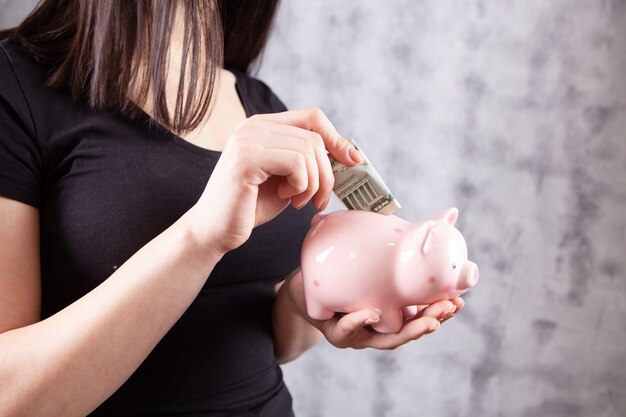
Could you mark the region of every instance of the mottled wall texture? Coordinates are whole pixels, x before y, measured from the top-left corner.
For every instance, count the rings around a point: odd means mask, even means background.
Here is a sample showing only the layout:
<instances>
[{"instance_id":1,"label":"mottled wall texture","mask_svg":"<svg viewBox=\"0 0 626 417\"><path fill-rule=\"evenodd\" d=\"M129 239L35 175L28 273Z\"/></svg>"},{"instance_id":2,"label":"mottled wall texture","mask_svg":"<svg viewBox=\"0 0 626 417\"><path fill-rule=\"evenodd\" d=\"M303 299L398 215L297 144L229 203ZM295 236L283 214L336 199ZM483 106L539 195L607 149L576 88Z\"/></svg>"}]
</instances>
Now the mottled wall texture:
<instances>
[{"instance_id":1,"label":"mottled wall texture","mask_svg":"<svg viewBox=\"0 0 626 417\"><path fill-rule=\"evenodd\" d=\"M515 416L626 417L626 9L625 0L410 0L380 1L284 0L259 74L291 108L317 106L324 109L343 135L356 138L403 205L398 215L411 220L425 219L452 205L461 209L459 227L467 239L471 256L481 267L481 283L466 296L466 309L432 335L392 352L337 350L323 342L284 369L299 417L384 416ZM28 7L18 0L0 0L0 26L14 23Z\"/></svg>"}]
</instances>

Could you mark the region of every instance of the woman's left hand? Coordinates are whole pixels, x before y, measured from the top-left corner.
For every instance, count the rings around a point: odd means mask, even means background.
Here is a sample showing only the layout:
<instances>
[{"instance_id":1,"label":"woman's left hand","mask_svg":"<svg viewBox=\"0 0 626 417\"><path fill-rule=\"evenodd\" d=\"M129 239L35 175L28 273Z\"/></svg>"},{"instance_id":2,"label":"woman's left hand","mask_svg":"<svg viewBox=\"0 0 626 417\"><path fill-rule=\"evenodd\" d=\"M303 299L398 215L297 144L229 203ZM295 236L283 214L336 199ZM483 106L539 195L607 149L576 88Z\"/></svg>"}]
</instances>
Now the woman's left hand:
<instances>
[{"instance_id":1,"label":"woman's left hand","mask_svg":"<svg viewBox=\"0 0 626 417\"><path fill-rule=\"evenodd\" d=\"M351 348L358 349L371 348L387 350L393 350L411 341L416 340L427 334L434 332L442 323L459 313L463 309L464 301L459 297L449 300L440 301L429 305L414 306L407 310L409 315L400 331L396 333L383 334L372 329L369 325L379 320L379 314L374 310L362 310L346 314L337 314L329 320L316 320L309 317L306 310L304 291L304 286L301 273L296 273L286 280L289 296L307 321L321 332L332 345L338 348Z\"/></svg>"}]
</instances>

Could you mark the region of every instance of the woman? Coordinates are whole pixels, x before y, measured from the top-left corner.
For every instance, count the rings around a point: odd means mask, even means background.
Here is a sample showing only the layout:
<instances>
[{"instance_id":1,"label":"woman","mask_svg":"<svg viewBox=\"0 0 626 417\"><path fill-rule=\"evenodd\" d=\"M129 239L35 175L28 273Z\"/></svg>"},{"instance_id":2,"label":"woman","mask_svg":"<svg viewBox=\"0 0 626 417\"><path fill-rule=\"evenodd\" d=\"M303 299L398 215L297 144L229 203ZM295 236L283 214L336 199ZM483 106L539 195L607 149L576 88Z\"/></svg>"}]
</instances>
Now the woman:
<instances>
[{"instance_id":1,"label":"woman","mask_svg":"<svg viewBox=\"0 0 626 417\"><path fill-rule=\"evenodd\" d=\"M360 162L360 154L340 136L320 109L288 111L266 85L246 75L251 64L262 50L276 6L276 1L186 1L46 0L18 27L0 33L0 381L0 415L74 416L87 415L251 415L292 416L291 398L284 385L278 364L296 358L323 335L336 347L392 349L432 331L462 307L462 299L436 303L424 309L396 335L376 334L367 326L378 319L377 311L361 311L322 322L310 320L304 311L302 284L292 272L298 267L299 248L313 213L326 207L334 183L326 152L348 165Z\"/></svg>"}]
</instances>

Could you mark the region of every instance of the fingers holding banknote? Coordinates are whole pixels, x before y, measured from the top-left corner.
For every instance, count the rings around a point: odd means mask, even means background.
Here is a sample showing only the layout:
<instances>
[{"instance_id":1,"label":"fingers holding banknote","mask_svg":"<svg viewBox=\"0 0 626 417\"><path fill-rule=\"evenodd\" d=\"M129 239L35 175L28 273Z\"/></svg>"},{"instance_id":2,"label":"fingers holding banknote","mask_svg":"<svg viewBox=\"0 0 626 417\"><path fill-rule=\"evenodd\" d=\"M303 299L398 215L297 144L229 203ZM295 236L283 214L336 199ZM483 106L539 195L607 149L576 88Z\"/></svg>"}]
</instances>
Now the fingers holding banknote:
<instances>
[{"instance_id":1,"label":"fingers holding banknote","mask_svg":"<svg viewBox=\"0 0 626 417\"><path fill-rule=\"evenodd\" d=\"M259 126L285 138L292 137L298 137L303 147L310 147L313 152L319 171L319 181L311 181L311 187L304 193L300 193L288 185L279 190L283 196L289 196L294 207L302 207L311 198L315 207L321 210L326 208L333 188L334 178L328 157L327 152L335 159L349 166L359 163L363 158L354 146L340 135L323 111L317 108L287 111L280 113L257 115L251 118Z\"/></svg>"},{"instance_id":2,"label":"fingers holding banknote","mask_svg":"<svg viewBox=\"0 0 626 417\"><path fill-rule=\"evenodd\" d=\"M304 109L272 114L255 115L238 124L231 134L202 195L189 213L192 235L202 244L212 245L216 251L224 253L241 245L248 239L253 228L272 219L290 204L298 210L311 200L317 209L326 208L334 183L334 179L327 152L344 164L353 165L359 162L360 155L353 145L342 138L320 109Z\"/></svg>"}]
</instances>

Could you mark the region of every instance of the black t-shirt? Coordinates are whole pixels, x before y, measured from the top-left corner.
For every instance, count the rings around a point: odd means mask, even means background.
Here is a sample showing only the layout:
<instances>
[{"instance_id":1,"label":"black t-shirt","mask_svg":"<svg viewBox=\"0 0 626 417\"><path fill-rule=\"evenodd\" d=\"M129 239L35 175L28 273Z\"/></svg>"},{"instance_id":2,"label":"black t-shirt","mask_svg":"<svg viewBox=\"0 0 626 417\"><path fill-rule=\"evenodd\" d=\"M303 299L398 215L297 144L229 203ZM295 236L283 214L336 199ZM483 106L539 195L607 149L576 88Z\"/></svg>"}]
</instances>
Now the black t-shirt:
<instances>
[{"instance_id":1,"label":"black t-shirt","mask_svg":"<svg viewBox=\"0 0 626 417\"><path fill-rule=\"evenodd\" d=\"M0 44L0 194L39 208L41 221L42 319L51 316L99 285L140 248L171 225L199 199L221 153L196 146L169 132L150 126L148 115L132 121L115 111L94 111L84 104L73 102L67 91L56 91L43 86L51 70L37 63L23 48L4 40ZM274 298L273 285L298 266L301 244L314 211L310 204L302 210L287 209L272 221L253 230L251 237L243 246L225 255L213 270L200 294L182 317L124 385L96 410L93 415L135 416L166 415L234 415L260 407L270 411L244 415L286 415L290 413L291 399L283 384L282 375L273 353L271 310ZM242 73L235 72L237 90L247 115L282 111L286 108L265 84Z\"/></svg>"}]
</instances>

